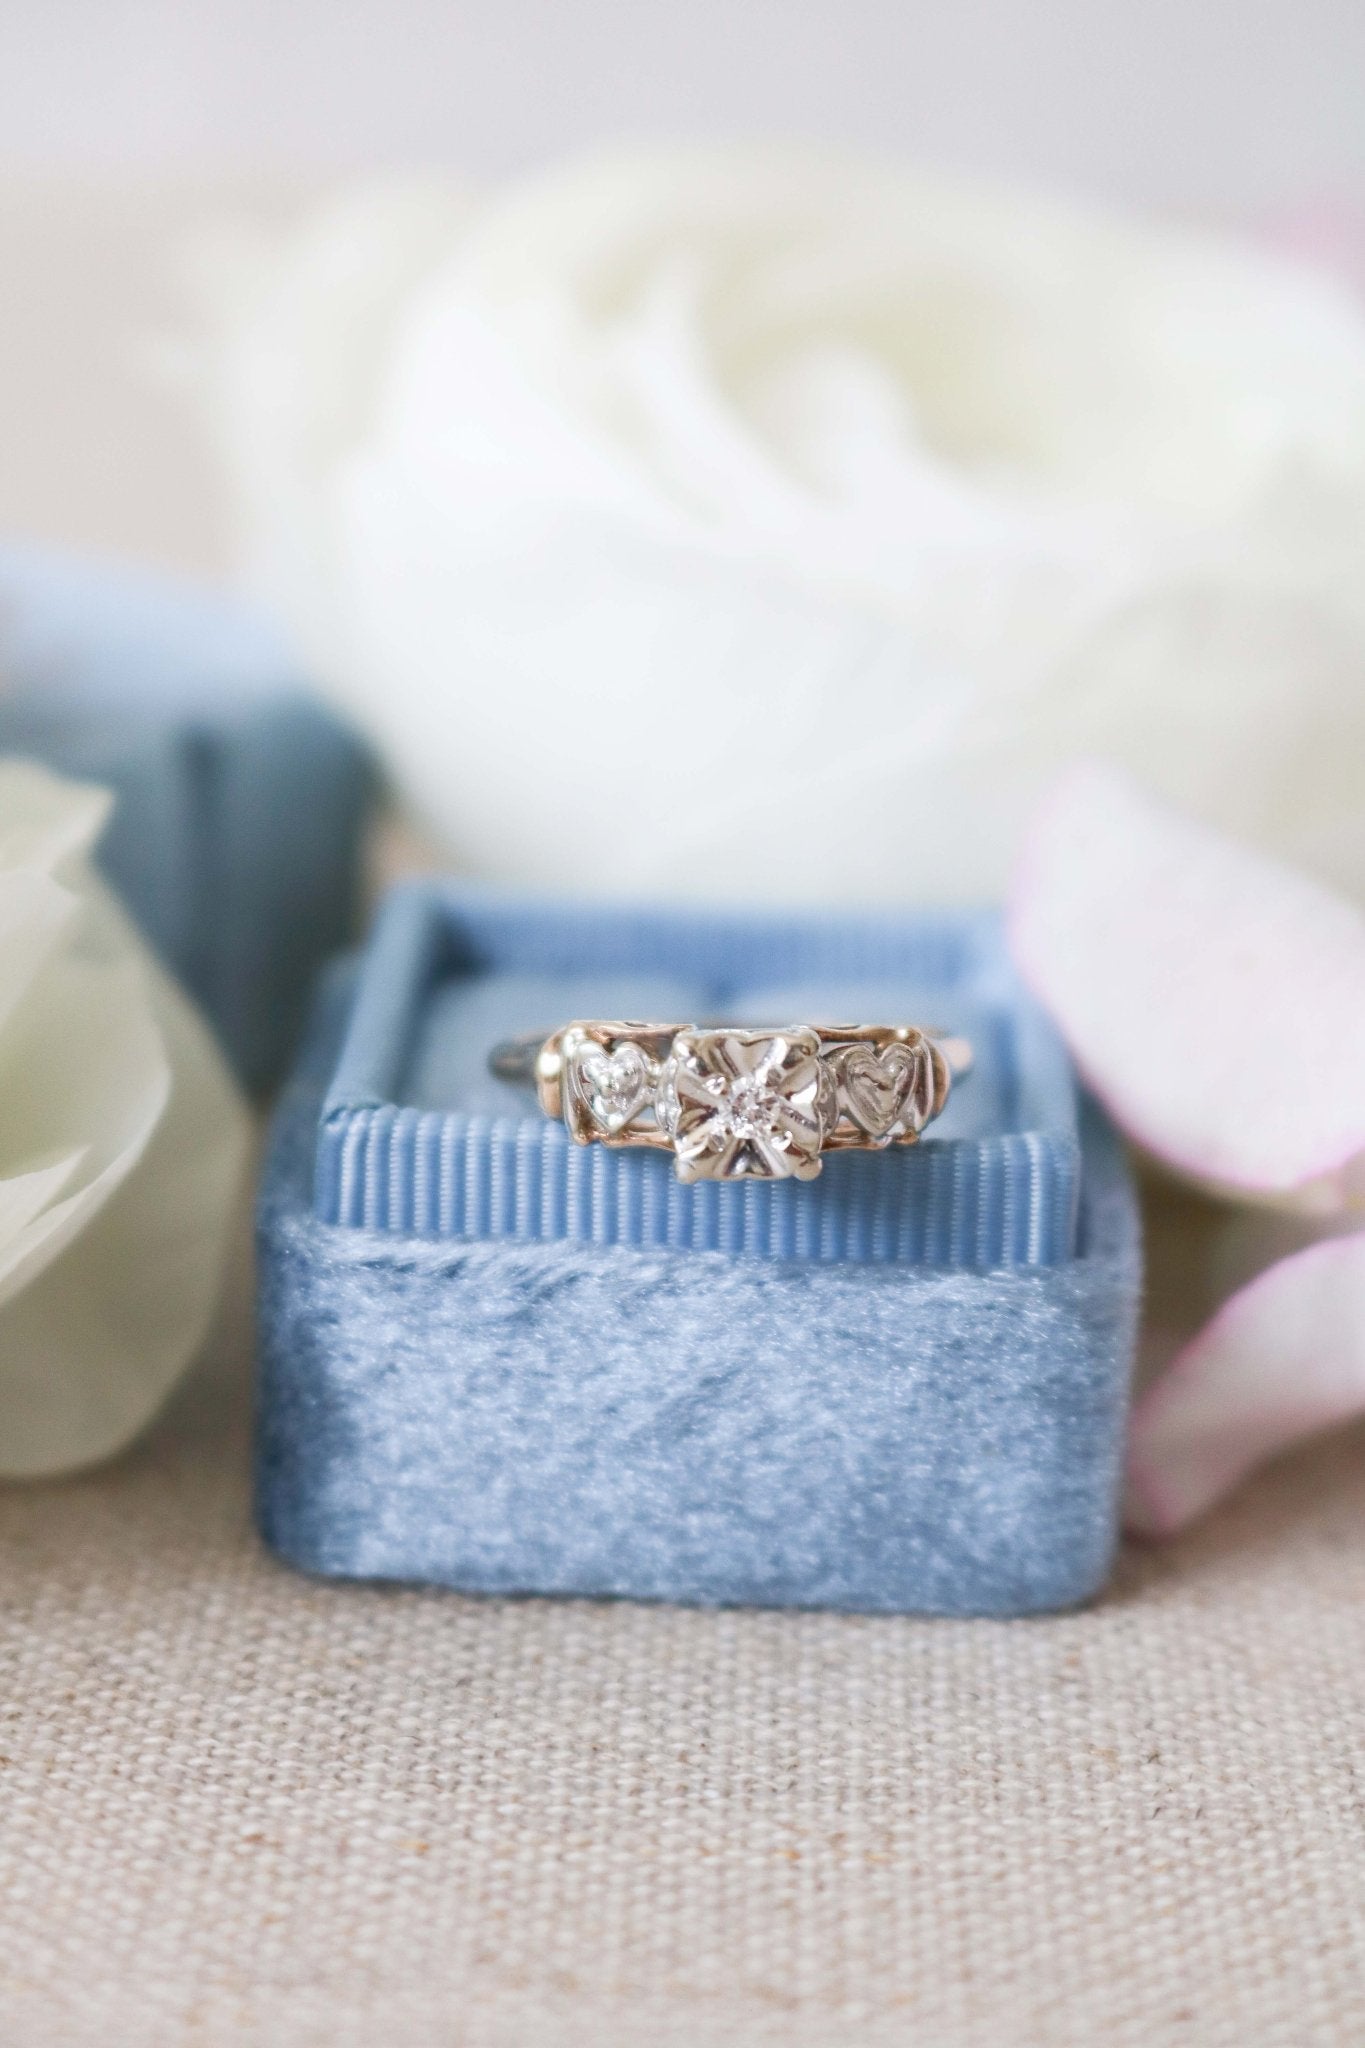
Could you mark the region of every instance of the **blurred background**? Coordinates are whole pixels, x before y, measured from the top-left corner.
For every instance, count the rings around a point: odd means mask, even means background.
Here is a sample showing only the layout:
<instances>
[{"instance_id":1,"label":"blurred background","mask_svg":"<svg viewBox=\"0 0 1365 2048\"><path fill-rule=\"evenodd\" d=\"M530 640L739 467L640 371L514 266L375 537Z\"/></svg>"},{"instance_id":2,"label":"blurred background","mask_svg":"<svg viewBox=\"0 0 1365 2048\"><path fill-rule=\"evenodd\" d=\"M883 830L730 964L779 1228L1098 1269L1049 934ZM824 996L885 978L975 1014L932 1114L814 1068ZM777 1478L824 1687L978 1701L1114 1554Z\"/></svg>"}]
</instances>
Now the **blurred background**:
<instances>
[{"instance_id":1,"label":"blurred background","mask_svg":"<svg viewBox=\"0 0 1365 2048\"><path fill-rule=\"evenodd\" d=\"M225 213L284 218L341 173L439 163L483 181L606 138L771 135L819 138L1239 225L1316 220L1322 211L1365 205L1365 8L1351 0L963 0L933 8L887 0L445 0L6 0L0 45L0 529L211 574L227 566L226 523L211 468L183 401L157 372L158 340L186 317L186 258L204 223Z\"/></svg>"}]
</instances>

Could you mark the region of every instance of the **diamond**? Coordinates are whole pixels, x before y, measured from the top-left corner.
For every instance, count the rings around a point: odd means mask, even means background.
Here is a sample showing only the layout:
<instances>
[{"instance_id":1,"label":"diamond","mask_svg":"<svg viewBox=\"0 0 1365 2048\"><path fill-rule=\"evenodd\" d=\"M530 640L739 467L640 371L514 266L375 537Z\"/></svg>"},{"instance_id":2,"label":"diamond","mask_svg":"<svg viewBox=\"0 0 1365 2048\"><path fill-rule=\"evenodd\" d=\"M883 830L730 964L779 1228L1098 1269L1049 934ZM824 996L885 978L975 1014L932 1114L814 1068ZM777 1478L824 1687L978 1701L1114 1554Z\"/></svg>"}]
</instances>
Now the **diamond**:
<instances>
[{"instance_id":1,"label":"diamond","mask_svg":"<svg viewBox=\"0 0 1365 2048\"><path fill-rule=\"evenodd\" d=\"M567 1062L571 1098L581 1104L596 1127L612 1136L623 1130L647 1105L654 1076L652 1063L640 1045L628 1040L611 1050L592 1040L574 1047Z\"/></svg>"},{"instance_id":2,"label":"diamond","mask_svg":"<svg viewBox=\"0 0 1365 2048\"><path fill-rule=\"evenodd\" d=\"M785 1098L772 1086L755 1076L741 1076L718 1105L716 1123L737 1139L750 1140L771 1137L780 1145L785 1145L783 1114L786 1104Z\"/></svg>"},{"instance_id":3,"label":"diamond","mask_svg":"<svg viewBox=\"0 0 1365 2048\"><path fill-rule=\"evenodd\" d=\"M678 1033L656 1101L656 1119L674 1145L680 1179L812 1178L819 1172L827 1086L820 1060L820 1038L814 1031L803 1027L777 1030L689 1030Z\"/></svg>"}]
</instances>

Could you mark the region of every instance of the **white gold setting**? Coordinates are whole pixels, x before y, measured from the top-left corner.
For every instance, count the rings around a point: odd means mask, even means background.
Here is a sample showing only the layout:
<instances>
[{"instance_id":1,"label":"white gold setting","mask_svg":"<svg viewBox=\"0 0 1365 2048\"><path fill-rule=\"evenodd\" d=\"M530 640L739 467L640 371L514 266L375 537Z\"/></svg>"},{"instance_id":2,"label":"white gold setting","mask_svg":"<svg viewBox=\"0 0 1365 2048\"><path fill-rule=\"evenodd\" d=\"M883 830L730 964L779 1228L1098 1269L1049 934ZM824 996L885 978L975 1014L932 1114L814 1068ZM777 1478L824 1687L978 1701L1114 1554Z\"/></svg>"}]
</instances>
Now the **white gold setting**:
<instances>
[{"instance_id":1,"label":"white gold setting","mask_svg":"<svg viewBox=\"0 0 1365 2048\"><path fill-rule=\"evenodd\" d=\"M655 1114L673 1145L679 1179L812 1178L818 1174L826 1119L823 1112L826 1081L820 1062L820 1038L813 1030L797 1028L785 1032L687 1029L676 1034Z\"/></svg>"},{"instance_id":2,"label":"white gold setting","mask_svg":"<svg viewBox=\"0 0 1365 2048\"><path fill-rule=\"evenodd\" d=\"M637 1042L628 1039L611 1049L590 1038L574 1046L565 1061L565 1094L603 1134L614 1135L627 1127L651 1105L657 1080L657 1066Z\"/></svg>"},{"instance_id":3,"label":"white gold setting","mask_svg":"<svg viewBox=\"0 0 1365 2048\"><path fill-rule=\"evenodd\" d=\"M517 1041L494 1051L489 1064L505 1079L534 1079L545 1114L562 1119L575 1142L669 1149L683 1182L814 1179L828 1151L913 1144L944 1107L954 1078L970 1068L971 1048L963 1040L943 1039L912 1026L790 1026L668 1025L624 1022L575 1022L543 1041Z\"/></svg>"}]
</instances>

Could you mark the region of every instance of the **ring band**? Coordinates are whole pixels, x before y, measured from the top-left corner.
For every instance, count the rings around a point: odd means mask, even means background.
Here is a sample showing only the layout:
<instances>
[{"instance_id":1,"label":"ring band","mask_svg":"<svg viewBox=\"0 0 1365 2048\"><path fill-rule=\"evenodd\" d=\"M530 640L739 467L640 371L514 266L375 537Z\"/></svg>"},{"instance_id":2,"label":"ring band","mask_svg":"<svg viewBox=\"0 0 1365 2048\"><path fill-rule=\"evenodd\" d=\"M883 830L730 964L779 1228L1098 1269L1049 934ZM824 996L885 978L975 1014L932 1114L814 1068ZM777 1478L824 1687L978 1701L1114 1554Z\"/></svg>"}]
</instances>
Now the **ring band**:
<instances>
[{"instance_id":1,"label":"ring band","mask_svg":"<svg viewBox=\"0 0 1365 2048\"><path fill-rule=\"evenodd\" d=\"M679 1180L814 1179L827 1152L914 1144L947 1103L953 1080L969 1071L973 1054L967 1042L907 1026L809 1025L766 1027L592 1021L571 1023L548 1037L513 1040L493 1048L489 1069L501 1079L535 1085L544 1114L563 1121L574 1142L672 1150Z\"/></svg>"}]
</instances>

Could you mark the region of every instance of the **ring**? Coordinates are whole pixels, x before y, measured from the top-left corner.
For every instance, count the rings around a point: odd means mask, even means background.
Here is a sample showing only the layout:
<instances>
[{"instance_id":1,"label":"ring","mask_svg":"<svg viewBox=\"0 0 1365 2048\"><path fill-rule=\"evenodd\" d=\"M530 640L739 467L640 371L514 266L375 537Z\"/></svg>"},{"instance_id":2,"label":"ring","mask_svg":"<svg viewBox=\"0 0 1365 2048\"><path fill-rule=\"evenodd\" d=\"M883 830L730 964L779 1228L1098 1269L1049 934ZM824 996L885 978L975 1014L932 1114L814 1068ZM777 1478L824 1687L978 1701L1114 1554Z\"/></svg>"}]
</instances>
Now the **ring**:
<instances>
[{"instance_id":1,"label":"ring","mask_svg":"<svg viewBox=\"0 0 1365 2048\"><path fill-rule=\"evenodd\" d=\"M535 1035L498 1045L489 1056L490 1070L500 1079L535 1086L544 1114L563 1121L574 1142L672 1150L680 1181L811 1180L820 1173L825 1152L913 1144L944 1108L954 1079L970 1070L972 1055L969 1043L910 1026L810 1025L767 1027L596 1022L573 1022L543 1040Z\"/></svg>"}]
</instances>

